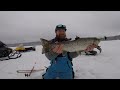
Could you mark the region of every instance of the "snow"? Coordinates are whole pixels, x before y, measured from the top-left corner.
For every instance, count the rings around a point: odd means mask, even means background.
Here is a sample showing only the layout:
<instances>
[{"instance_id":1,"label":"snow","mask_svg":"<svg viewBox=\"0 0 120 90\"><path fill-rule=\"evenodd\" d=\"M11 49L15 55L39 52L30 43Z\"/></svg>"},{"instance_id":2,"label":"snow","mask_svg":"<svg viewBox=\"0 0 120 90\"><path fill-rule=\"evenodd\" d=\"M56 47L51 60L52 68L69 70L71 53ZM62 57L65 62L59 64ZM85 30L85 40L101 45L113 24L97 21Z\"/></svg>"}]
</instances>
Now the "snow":
<instances>
[{"instance_id":1,"label":"snow","mask_svg":"<svg viewBox=\"0 0 120 90\"><path fill-rule=\"evenodd\" d=\"M75 79L120 79L120 49L119 51L120 41L118 40L115 40L111 41L102 41L100 44L100 45L102 49L102 53L99 54L95 56L90 56L80 55L77 57L73 59L73 66L75 74ZM33 51L24 53L23 52L21 57L17 59L13 59L4 61L0 61L0 79L42 79L42 74L44 74L46 69L45 67L48 67L50 65L50 61L46 58L44 54L41 54L41 52L42 46L40 45L41 46L36 46L36 51ZM30 77L25 77L23 73L18 73L15 71L19 70L32 69L33 66L35 66L35 69L45 69L42 71L40 71L32 73ZM14 48L16 47L11 47ZM36 65L35 63L36 61Z\"/></svg>"}]
</instances>

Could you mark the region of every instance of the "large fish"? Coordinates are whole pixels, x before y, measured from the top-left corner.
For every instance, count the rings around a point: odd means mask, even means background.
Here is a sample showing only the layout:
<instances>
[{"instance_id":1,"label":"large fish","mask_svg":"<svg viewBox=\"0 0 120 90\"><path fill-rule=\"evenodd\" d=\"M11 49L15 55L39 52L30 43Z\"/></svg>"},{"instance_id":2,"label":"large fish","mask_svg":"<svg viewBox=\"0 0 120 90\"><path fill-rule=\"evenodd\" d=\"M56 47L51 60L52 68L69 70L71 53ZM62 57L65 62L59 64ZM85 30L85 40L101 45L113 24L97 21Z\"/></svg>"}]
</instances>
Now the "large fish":
<instances>
[{"instance_id":1,"label":"large fish","mask_svg":"<svg viewBox=\"0 0 120 90\"><path fill-rule=\"evenodd\" d=\"M100 39L95 37L86 38L82 38L76 37L76 39L74 40L61 42L63 45L63 51L72 52L79 51L83 51L90 45L95 45L96 47L94 48L98 48L96 49L100 50L101 53L101 48L97 45L100 43ZM49 52L50 49L54 47L56 47L54 46L60 43L52 43L49 41L45 39L41 38L40 38L42 46L43 46L42 53L43 54Z\"/></svg>"}]
</instances>

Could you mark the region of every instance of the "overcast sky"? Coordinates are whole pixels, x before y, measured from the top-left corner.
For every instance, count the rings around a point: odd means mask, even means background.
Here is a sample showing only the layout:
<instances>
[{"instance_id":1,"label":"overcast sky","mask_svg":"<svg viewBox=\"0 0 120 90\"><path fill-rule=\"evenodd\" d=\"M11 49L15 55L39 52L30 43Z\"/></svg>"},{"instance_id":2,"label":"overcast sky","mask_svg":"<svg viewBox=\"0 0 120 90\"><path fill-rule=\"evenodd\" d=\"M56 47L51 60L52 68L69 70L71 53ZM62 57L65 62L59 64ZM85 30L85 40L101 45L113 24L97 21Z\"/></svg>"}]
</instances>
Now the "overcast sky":
<instances>
[{"instance_id":1,"label":"overcast sky","mask_svg":"<svg viewBox=\"0 0 120 90\"><path fill-rule=\"evenodd\" d=\"M67 29L67 36L69 37L73 37L77 35L80 36L98 36L111 35L120 34L120 11L0 11L0 40L6 43L11 43L31 41L38 41L41 37L45 38L50 39L55 37L55 33L54 30L56 25L58 24L62 24L66 25Z\"/></svg>"}]
</instances>

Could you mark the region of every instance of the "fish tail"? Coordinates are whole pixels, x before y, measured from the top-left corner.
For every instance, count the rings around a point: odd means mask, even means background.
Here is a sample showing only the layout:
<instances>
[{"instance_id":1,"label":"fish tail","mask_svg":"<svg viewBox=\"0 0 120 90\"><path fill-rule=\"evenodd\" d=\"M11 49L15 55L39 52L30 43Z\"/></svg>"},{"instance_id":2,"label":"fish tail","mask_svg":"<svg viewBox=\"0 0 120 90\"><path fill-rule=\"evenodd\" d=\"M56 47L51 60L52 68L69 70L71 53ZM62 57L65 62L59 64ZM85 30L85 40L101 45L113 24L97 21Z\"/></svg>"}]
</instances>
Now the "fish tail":
<instances>
[{"instance_id":1,"label":"fish tail","mask_svg":"<svg viewBox=\"0 0 120 90\"><path fill-rule=\"evenodd\" d=\"M43 46L42 50L42 54L46 53L47 51L48 53L49 48L48 50L49 42L49 41L45 39L41 38L40 38L42 46Z\"/></svg>"}]
</instances>

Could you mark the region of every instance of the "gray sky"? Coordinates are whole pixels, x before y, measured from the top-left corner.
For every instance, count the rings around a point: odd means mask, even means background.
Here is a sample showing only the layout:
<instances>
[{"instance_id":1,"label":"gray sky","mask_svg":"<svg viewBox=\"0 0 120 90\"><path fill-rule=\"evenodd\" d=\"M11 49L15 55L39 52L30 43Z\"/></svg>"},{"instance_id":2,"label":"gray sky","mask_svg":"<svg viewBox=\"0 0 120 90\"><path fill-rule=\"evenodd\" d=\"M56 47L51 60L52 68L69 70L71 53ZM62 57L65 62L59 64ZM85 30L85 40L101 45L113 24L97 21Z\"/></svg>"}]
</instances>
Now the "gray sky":
<instances>
[{"instance_id":1,"label":"gray sky","mask_svg":"<svg viewBox=\"0 0 120 90\"><path fill-rule=\"evenodd\" d=\"M70 37L74 38L76 35L81 36L96 36L113 35L120 34L120 11L0 11L0 40L6 43L26 42L33 41L37 41L42 37L47 39L51 39L55 37L55 33L54 30L56 25L59 24L65 24L67 27L67 36Z\"/></svg>"}]
</instances>

